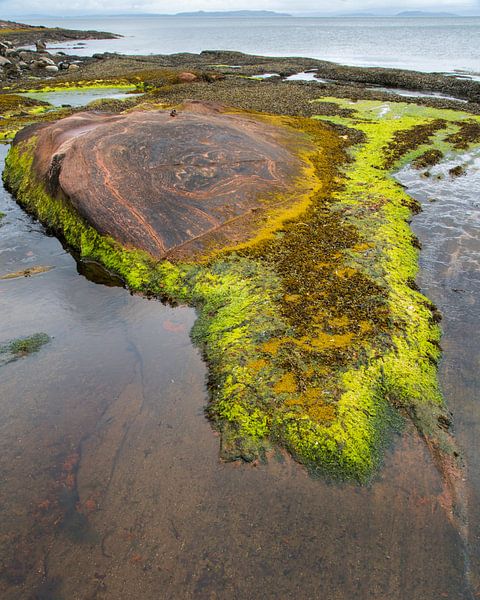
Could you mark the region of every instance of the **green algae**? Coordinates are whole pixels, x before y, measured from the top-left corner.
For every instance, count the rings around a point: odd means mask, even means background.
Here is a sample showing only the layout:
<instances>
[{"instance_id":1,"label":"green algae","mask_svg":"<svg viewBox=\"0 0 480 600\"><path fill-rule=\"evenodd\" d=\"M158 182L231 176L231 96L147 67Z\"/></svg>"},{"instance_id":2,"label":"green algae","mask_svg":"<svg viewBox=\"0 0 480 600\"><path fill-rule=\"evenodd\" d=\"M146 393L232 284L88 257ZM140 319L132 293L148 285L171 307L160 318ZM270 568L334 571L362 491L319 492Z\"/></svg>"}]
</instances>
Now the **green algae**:
<instances>
[{"instance_id":1,"label":"green algae","mask_svg":"<svg viewBox=\"0 0 480 600\"><path fill-rule=\"evenodd\" d=\"M87 80L59 81L52 85L45 84L44 82L38 82L37 87L27 88L21 87L15 90L18 93L41 94L43 93L77 91L84 90L109 89L122 89L126 91L134 91L138 87L125 79L114 79L108 80L100 79L98 80Z\"/></svg>"},{"instance_id":2,"label":"green algae","mask_svg":"<svg viewBox=\"0 0 480 600\"><path fill-rule=\"evenodd\" d=\"M19 131L29 124L36 123L40 121L49 121L57 119L68 114L65 110L54 111L52 105L43 101L11 93L7 94L0 94L0 109L2 118L0 121L0 142L4 142L12 140Z\"/></svg>"},{"instance_id":3,"label":"green algae","mask_svg":"<svg viewBox=\"0 0 480 600\"><path fill-rule=\"evenodd\" d=\"M37 120L39 115L46 113L52 106L47 103L28 98L15 94L0 94L0 111L2 119L0 121L0 141L4 141L12 139L19 130L29 123Z\"/></svg>"},{"instance_id":4,"label":"green algae","mask_svg":"<svg viewBox=\"0 0 480 600\"><path fill-rule=\"evenodd\" d=\"M380 462L389 431L400 428L402 416L410 418L432 446L450 454L455 453L453 440L443 425L448 419L437 379L440 332L435 308L415 287L418 251L407 221L418 207L389 174L403 161L412 160L432 148L444 151L456 142L448 137L462 131L462 123L473 119L465 113L399 103L385 103L324 98L327 103L338 103L340 114L318 117L359 132L363 141L351 149L343 134L317 120L298 119L297 126L314 140L319 151L309 158L319 186L288 219L278 222L274 230L249 242L213 255L201 263L156 262L144 252L126 249L109 237L102 236L82 220L65 198L52 198L31 171L35 139L14 145L8 154L4 179L21 203L61 235L86 258L95 260L120 275L132 290L195 306L199 316L191 334L208 361L210 400L206 413L222 433L222 456L226 459L254 460L274 443L282 445L314 472L366 481Z\"/></svg>"},{"instance_id":5,"label":"green algae","mask_svg":"<svg viewBox=\"0 0 480 600\"><path fill-rule=\"evenodd\" d=\"M44 333L37 333L30 336L12 340L4 345L0 345L0 366L37 352L46 344L50 341L50 337Z\"/></svg>"}]
</instances>

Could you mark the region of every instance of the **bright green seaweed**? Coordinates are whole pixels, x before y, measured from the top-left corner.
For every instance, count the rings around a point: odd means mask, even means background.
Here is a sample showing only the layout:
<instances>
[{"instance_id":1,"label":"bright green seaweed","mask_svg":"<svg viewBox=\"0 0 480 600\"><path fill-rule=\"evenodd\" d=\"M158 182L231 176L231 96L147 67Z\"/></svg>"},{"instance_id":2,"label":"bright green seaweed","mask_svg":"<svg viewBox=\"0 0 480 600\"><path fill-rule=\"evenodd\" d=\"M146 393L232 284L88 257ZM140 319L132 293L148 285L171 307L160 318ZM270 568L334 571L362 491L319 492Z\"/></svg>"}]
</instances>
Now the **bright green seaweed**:
<instances>
[{"instance_id":1,"label":"bright green seaweed","mask_svg":"<svg viewBox=\"0 0 480 600\"><path fill-rule=\"evenodd\" d=\"M67 202L50 196L31 170L35 139L11 147L3 178L20 202L66 239L84 257L97 260L122 277L130 289L194 305L199 313L192 335L203 351L210 368L209 416L222 433L222 456L252 460L273 443L281 444L309 468L343 478L368 479L379 462L388 430L399 425L400 415L409 416L430 444L451 456L455 451L451 436L441 424L449 421L436 378L440 333L433 305L415 289L418 252L407 222L416 206L389 173L402 160L410 160L430 147L448 150L447 136L458 130L458 123L472 115L400 103L356 102L327 98L341 107L356 108L354 117L324 118L363 132L366 140L354 148L346 165L345 141L329 127L304 120L300 125L320 146L314 169L322 185L302 214L279 226L275 235L218 254L201 264L174 264L168 261L156 262L144 253L123 248L85 223ZM422 130L418 140L402 137L405 152L386 168L397 135L436 121L435 128Z\"/></svg>"}]
</instances>

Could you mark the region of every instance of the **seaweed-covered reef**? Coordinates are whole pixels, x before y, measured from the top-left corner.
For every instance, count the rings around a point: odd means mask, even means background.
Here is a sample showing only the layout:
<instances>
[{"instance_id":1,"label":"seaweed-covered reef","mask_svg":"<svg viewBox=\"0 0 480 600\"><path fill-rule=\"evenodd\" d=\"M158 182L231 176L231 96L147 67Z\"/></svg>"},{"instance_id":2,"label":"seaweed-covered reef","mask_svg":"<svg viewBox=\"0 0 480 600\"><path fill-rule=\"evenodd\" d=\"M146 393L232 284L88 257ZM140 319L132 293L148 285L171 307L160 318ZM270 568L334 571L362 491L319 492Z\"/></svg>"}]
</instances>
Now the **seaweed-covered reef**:
<instances>
[{"instance_id":1,"label":"seaweed-covered reef","mask_svg":"<svg viewBox=\"0 0 480 600\"><path fill-rule=\"evenodd\" d=\"M365 481L375 473L391 431L401 427L402 418L411 419L441 465L458 469L460 459L450 429L451 419L438 386L436 365L440 355L439 312L416 288L418 245L407 224L418 207L391 176L401 162L415 160L421 168L450 150L478 143L479 118L468 112L406 102L339 98L301 89L296 98L303 108L289 111L307 116L281 116L288 99L275 91L279 86L232 80L209 84L199 78L199 82L154 85L143 99L135 101L144 111L178 107L180 99L202 96L234 106L236 111L276 126L289 126L308 138L311 148L308 152L310 190L300 191L290 210L274 210L257 223L255 234L237 243L215 245L192 259L159 260L141 249L123 246L117 239L99 233L64 196L54 194L34 168L36 135L18 136L7 157L4 181L22 204L66 240L82 257L98 261L122 277L130 290L196 306L199 315L191 336L201 347L209 366L210 401L206 412L221 434L223 458L254 460L275 444L283 446L313 472ZM275 109L270 111L259 104L269 96Z\"/></svg>"}]
</instances>

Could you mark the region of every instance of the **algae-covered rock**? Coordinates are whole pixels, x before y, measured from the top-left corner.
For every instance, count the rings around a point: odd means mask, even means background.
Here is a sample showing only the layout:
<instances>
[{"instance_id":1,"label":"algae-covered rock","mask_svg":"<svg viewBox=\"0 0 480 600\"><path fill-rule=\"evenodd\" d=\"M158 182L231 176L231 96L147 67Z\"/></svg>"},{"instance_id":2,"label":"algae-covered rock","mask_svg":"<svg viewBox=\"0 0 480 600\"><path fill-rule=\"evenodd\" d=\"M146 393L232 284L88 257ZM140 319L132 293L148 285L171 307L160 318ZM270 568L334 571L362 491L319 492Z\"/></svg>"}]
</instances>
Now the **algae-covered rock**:
<instances>
[{"instance_id":1,"label":"algae-covered rock","mask_svg":"<svg viewBox=\"0 0 480 600\"><path fill-rule=\"evenodd\" d=\"M282 446L314 472L367 481L380 462L390 431L399 427L400 417L408 415L432 449L448 457L457 457L454 440L444 426L447 414L437 379L440 331L434 308L415 286L418 246L408 224L416 205L390 175L402 160L413 160L430 149L445 149L445 137L458 130L467 115L395 103L379 115L378 102L323 99L338 105L338 116L323 115L316 119L267 115L215 108L201 103L177 106L177 112L145 109L118 115L81 114L20 132L6 159L5 182L20 202L87 258L120 275L130 289L194 305L199 313L192 335L208 364L210 400L206 413L222 435L221 458L250 461L263 456L272 443ZM198 251L207 252L208 260L194 261ZM335 119L335 125L322 123L319 119Z\"/></svg>"},{"instance_id":2,"label":"algae-covered rock","mask_svg":"<svg viewBox=\"0 0 480 600\"><path fill-rule=\"evenodd\" d=\"M244 238L250 229L249 222L257 212L285 201L285 197L273 194L292 192L305 164L297 157L298 149L306 145L304 137L298 132L240 114L228 113L218 107L201 103L191 103L176 111L165 110L137 111L114 115L94 112L80 113L47 125L33 126L22 131L16 142L35 138L34 170L39 182L45 181L53 197L66 198L80 215L99 232L112 237L123 245L146 251L157 259L175 253L187 256L216 240L225 243Z\"/></svg>"},{"instance_id":3,"label":"algae-covered rock","mask_svg":"<svg viewBox=\"0 0 480 600\"><path fill-rule=\"evenodd\" d=\"M449 175L452 177L459 177L466 174L466 168L462 165L457 165L449 170Z\"/></svg>"}]
</instances>

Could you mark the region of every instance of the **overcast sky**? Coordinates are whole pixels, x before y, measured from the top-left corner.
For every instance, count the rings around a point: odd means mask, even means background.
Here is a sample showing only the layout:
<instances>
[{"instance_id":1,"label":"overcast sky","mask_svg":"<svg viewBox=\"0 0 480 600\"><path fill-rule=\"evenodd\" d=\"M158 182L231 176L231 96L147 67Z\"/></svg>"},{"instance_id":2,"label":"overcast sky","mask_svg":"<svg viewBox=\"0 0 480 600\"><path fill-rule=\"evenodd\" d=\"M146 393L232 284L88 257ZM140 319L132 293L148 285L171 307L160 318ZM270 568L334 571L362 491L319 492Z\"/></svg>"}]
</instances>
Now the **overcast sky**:
<instances>
[{"instance_id":1,"label":"overcast sky","mask_svg":"<svg viewBox=\"0 0 480 600\"><path fill-rule=\"evenodd\" d=\"M403 10L445 11L459 13L480 14L480 0L401 0L392 4L381 0L337 0L336 4L329 0L256 0L255 4L248 0L66 0L0 0L0 18L15 15L40 14L58 16L73 14L90 14L99 13L110 14L131 12L136 13L146 12L151 13L172 13L184 11L207 10L265 9L292 13L305 12L319 12L332 13L365 11L396 12Z\"/></svg>"}]
</instances>

